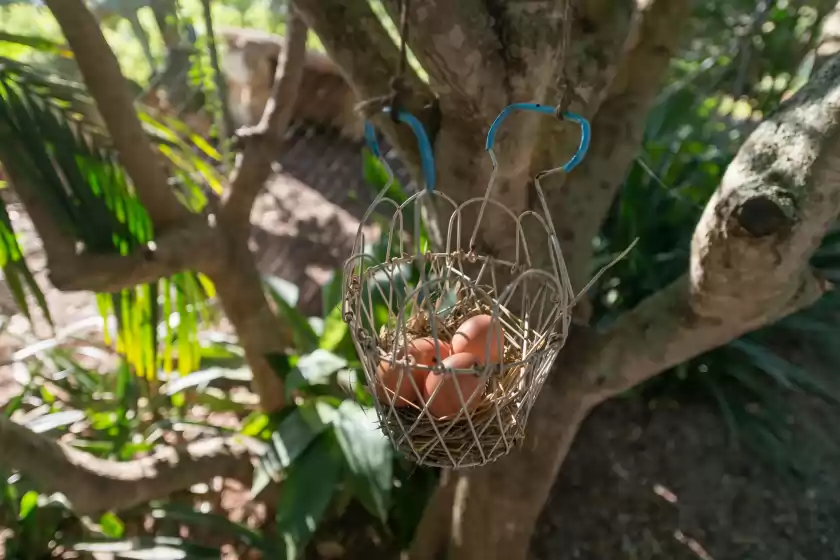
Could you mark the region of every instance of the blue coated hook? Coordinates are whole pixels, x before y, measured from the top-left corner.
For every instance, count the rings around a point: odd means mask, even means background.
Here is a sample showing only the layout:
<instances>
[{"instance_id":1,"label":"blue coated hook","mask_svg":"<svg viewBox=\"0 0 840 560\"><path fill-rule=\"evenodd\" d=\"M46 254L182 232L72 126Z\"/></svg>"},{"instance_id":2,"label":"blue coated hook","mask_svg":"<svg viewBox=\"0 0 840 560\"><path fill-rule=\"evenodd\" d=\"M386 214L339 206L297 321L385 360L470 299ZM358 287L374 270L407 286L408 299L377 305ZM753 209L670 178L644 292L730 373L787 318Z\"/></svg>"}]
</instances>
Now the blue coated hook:
<instances>
[{"instance_id":1,"label":"blue coated hook","mask_svg":"<svg viewBox=\"0 0 840 560\"><path fill-rule=\"evenodd\" d=\"M492 151L495 140L496 133L498 128L507 116L517 110L529 111L552 115L556 115L556 110L554 107L535 103L515 103L506 107L501 111L492 124L488 132L486 142L486 151ZM584 118L578 114L566 111L561 114L564 119L578 123L581 129L581 138L577 151L561 168L564 172L568 173L578 165L584 158L589 148L591 131L589 122Z\"/></svg>"},{"instance_id":2,"label":"blue coated hook","mask_svg":"<svg viewBox=\"0 0 840 560\"><path fill-rule=\"evenodd\" d=\"M418 140L418 148L425 185L426 190L430 192L435 189L436 179L434 156L431 144L423 126L418 119L409 113L398 109L397 115L397 119L411 128ZM381 152L374 127L370 121L365 121L365 139L369 149L378 158L382 158ZM381 112L391 114L391 109L387 107Z\"/></svg>"}]
</instances>

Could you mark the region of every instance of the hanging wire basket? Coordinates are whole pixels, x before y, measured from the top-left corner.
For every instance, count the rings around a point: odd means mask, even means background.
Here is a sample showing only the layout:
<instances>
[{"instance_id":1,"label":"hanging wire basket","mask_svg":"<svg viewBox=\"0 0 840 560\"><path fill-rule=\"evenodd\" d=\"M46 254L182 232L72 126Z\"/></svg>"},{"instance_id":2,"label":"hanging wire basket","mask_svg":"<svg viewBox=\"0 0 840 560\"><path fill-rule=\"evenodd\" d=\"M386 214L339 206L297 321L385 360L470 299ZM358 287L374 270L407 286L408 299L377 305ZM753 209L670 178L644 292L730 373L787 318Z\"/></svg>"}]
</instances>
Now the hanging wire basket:
<instances>
[{"instance_id":1,"label":"hanging wire basket","mask_svg":"<svg viewBox=\"0 0 840 560\"><path fill-rule=\"evenodd\" d=\"M565 165L537 174L534 184L542 212L528 211L518 215L490 196L497 178L498 162L493 149L498 128L510 113L519 110L555 115L555 108L531 103L519 103L506 107L490 126L485 145L494 167L485 195L459 203L435 188L435 169L431 146L420 122L409 113L397 111L397 120L409 126L417 136L425 187L404 200L391 196L394 174L382 156L373 126L366 123L366 140L371 151L383 164L390 178L362 218L350 258L345 262L343 284L343 312L361 362L383 432L400 452L421 465L458 469L487 464L510 452L524 437L528 415L567 336L575 297L539 179L556 172L569 172L584 158L590 140L590 124L580 116L566 111L561 118L579 124L582 134L577 151ZM476 252L474 243L489 207L498 209L490 226L497 231L509 231L516 241L512 262ZM423 216L434 207L436 213L450 211L444 246L435 247L429 242ZM539 236L548 247L550 266L541 269L534 265L528 244ZM471 235L465 243L466 209L479 211ZM364 233L373 223L383 231L378 243L369 244Z\"/></svg>"}]
</instances>

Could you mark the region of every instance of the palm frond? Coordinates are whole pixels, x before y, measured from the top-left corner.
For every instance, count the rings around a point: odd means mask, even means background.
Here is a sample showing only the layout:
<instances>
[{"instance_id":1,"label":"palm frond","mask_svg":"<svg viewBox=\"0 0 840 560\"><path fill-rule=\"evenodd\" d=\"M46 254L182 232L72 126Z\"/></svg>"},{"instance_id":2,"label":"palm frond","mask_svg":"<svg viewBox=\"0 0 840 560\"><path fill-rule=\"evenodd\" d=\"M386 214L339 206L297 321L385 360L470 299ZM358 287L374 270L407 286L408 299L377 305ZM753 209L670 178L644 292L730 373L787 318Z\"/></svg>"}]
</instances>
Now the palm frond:
<instances>
[{"instance_id":1,"label":"palm frond","mask_svg":"<svg viewBox=\"0 0 840 560\"><path fill-rule=\"evenodd\" d=\"M154 236L152 223L111 147L111 143L96 119L88 119L95 111L84 90L74 84L37 77L25 66L18 64L5 65L0 61L0 157L14 176L26 177L56 222L70 237L82 243L87 251L123 255L150 242ZM199 274L185 271L167 279L109 294L98 294L97 301L104 318L115 317L117 326L116 345L140 377L154 379L160 365L168 372L172 367L172 350L177 347L178 369L183 374L198 367L199 349L197 331L201 313L206 313L208 297L212 296L212 283ZM211 166L194 164L207 150L198 148L147 115L144 122L156 124L150 136L162 153L168 152L176 176L182 180L181 198L191 210L198 211L207 202L201 185L209 181ZM9 255L20 255L20 249L8 242L7 228L0 215L0 233ZM28 283L29 274L18 272L21 282ZM169 327L171 320L178 324L174 329Z\"/></svg>"}]
</instances>

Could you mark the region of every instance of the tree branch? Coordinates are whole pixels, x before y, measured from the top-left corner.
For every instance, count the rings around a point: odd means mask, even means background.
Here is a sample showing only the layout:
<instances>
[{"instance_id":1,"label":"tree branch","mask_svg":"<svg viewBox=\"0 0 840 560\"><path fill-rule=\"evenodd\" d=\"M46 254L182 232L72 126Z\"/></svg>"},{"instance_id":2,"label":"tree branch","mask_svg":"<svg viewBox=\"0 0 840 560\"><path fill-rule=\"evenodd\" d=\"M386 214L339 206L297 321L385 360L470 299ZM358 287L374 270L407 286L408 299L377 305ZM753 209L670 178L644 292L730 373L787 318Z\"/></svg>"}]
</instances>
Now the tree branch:
<instances>
[{"instance_id":1,"label":"tree branch","mask_svg":"<svg viewBox=\"0 0 840 560\"><path fill-rule=\"evenodd\" d=\"M747 319L726 320L702 317L693 309L689 277L684 276L638 305L635 309L623 316L603 334L591 348L585 359L576 365L576 371L585 377L585 382L593 387L591 395L599 403L621 393L676 365L722 345L760 327L777 321L816 302L829 288L828 283L816 277L808 270L799 277L793 279L792 284L796 289L792 297Z\"/></svg>"},{"instance_id":2,"label":"tree branch","mask_svg":"<svg viewBox=\"0 0 840 560\"><path fill-rule=\"evenodd\" d=\"M509 92L504 87L507 77L504 59L505 47L500 36L493 32L495 26L504 24L490 13L484 0L464 0L457 2L430 0L412 0L410 4L408 41L421 66L429 73L433 91L440 96L443 112L449 114L465 113L483 115L485 119L491 119L508 101ZM385 5L391 18L399 27L400 17L400 1L386 0Z\"/></svg>"},{"instance_id":3,"label":"tree branch","mask_svg":"<svg viewBox=\"0 0 840 560\"><path fill-rule=\"evenodd\" d=\"M640 149L648 113L659 91L670 61L678 46L681 29L688 19L691 11L691 0L653 0L639 15L639 24L629 40L628 50L619 65L611 86L592 123L592 142L586 158L568 177L562 189L552 189L547 196L549 207L558 225L558 233L565 242L563 249L574 288L582 288L591 272L592 240L597 234L617 192Z\"/></svg>"},{"instance_id":4,"label":"tree branch","mask_svg":"<svg viewBox=\"0 0 840 560\"><path fill-rule=\"evenodd\" d=\"M189 213L178 201L168 184L165 168L152 149L134 109L133 101L115 56L105 40L94 16L81 0L46 0L47 5L55 17L75 55L80 71L113 140L120 158L137 191L138 196L157 226L173 225Z\"/></svg>"},{"instance_id":5,"label":"tree branch","mask_svg":"<svg viewBox=\"0 0 840 560\"><path fill-rule=\"evenodd\" d=\"M365 102L374 99L380 99L391 94L390 83L399 68L399 51L366 0L293 0L295 5L311 29L315 31L333 61L338 65L357 97ZM435 99L430 89L410 67L406 69L405 84L409 93L403 101L405 108L423 122L434 141L435 126L428 120L435 115L429 108ZM390 118L384 117L377 110L372 117L387 136L391 144L398 148L407 164L416 170L420 169L416 138L405 125L395 125Z\"/></svg>"},{"instance_id":6,"label":"tree branch","mask_svg":"<svg viewBox=\"0 0 840 560\"><path fill-rule=\"evenodd\" d=\"M831 285L813 274L807 263L840 211L840 57L836 57L807 84L754 131L729 166L720 187L706 207L693 237L689 273L618 320L599 340L576 368L578 382L590 383L599 401L637 384L678 363L774 321L817 300Z\"/></svg>"},{"instance_id":7,"label":"tree branch","mask_svg":"<svg viewBox=\"0 0 840 560\"><path fill-rule=\"evenodd\" d=\"M318 36L332 59L341 69L361 100L390 94L389 83L399 67L399 54L395 45L366 1L362 0L293 0L308 25ZM408 89L419 94L429 94L428 88L412 69L407 69L406 77Z\"/></svg>"},{"instance_id":8,"label":"tree branch","mask_svg":"<svg viewBox=\"0 0 840 560\"><path fill-rule=\"evenodd\" d=\"M182 224L159 232L154 242L148 246L139 248L125 256L84 252L77 254L71 252L46 250L49 262L49 280L56 288L63 291L75 291L86 290L100 293L115 292L138 285L155 281L185 270L204 270L212 267L211 263L220 260L218 246L223 242L220 233L197 220L189 220ZM47 240L43 238L45 247L49 247Z\"/></svg>"},{"instance_id":9,"label":"tree branch","mask_svg":"<svg viewBox=\"0 0 840 560\"><path fill-rule=\"evenodd\" d=\"M66 496L77 514L88 515L110 510L117 511L136 506L219 476L232 477L247 482L251 471L248 450L243 442L232 439L216 438L194 441L181 448L164 448L152 456L128 462L116 462L100 459L42 435L34 433L0 414L0 463L5 468L19 471L34 481L40 491L45 493L58 492Z\"/></svg>"},{"instance_id":10,"label":"tree branch","mask_svg":"<svg viewBox=\"0 0 840 560\"><path fill-rule=\"evenodd\" d=\"M211 0L202 0L202 4L203 16L205 24L205 31L207 39L207 47L210 58L211 67L213 71L213 78L221 108L220 137L226 140L234 131L234 122L231 113L227 88L227 83L221 69L216 42L216 37L213 25L213 20Z\"/></svg>"},{"instance_id":11,"label":"tree branch","mask_svg":"<svg viewBox=\"0 0 840 560\"><path fill-rule=\"evenodd\" d=\"M241 228L248 223L253 203L271 173L271 164L275 159L292 116L303 73L308 29L306 25L293 9L287 23L287 38L285 47L281 52L275 74L271 97L266 104L260 123L245 134L246 144L244 151L237 159L236 166L231 176L231 185L225 196L221 213L223 222L232 227Z\"/></svg>"}]
</instances>

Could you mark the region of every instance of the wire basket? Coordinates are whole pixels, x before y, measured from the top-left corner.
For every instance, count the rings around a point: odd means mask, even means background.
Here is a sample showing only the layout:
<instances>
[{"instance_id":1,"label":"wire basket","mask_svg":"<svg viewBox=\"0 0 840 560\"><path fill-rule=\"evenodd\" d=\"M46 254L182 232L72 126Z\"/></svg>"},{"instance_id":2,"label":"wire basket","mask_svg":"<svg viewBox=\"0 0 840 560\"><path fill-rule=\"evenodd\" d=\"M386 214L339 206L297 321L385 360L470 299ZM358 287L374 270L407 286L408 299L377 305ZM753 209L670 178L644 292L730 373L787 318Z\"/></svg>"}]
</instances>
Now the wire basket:
<instances>
[{"instance_id":1,"label":"wire basket","mask_svg":"<svg viewBox=\"0 0 840 560\"><path fill-rule=\"evenodd\" d=\"M382 162L390 177L361 220L352 255L345 262L343 284L343 312L361 362L382 430L402 454L422 465L456 469L484 465L510 452L524 438L528 415L568 334L575 297L539 180L553 172L568 172L582 160L589 146L589 122L574 113L562 113L562 119L578 123L582 134L577 152L564 166L537 174L534 183L543 213L528 211L518 215L491 197L499 166L493 149L497 128L510 113L519 110L555 115L555 108L529 103L518 103L505 108L492 123L485 144L494 167L485 195L459 203L435 188L435 169L431 146L420 122L408 113L397 111L396 119L412 128L418 140L425 187L404 200L392 194L393 174L380 151L372 125L366 124L366 140L371 151ZM497 208L491 227L516 237L513 261L481 254L474 249L479 228L489 209ZM450 212L442 246L436 248L429 240L426 216ZM540 236L549 249L550 267L538 268L532 262L528 241ZM369 245L364 233L374 223L382 230L379 241ZM468 208L479 212L470 237L463 236L469 226L465 218Z\"/></svg>"}]
</instances>

